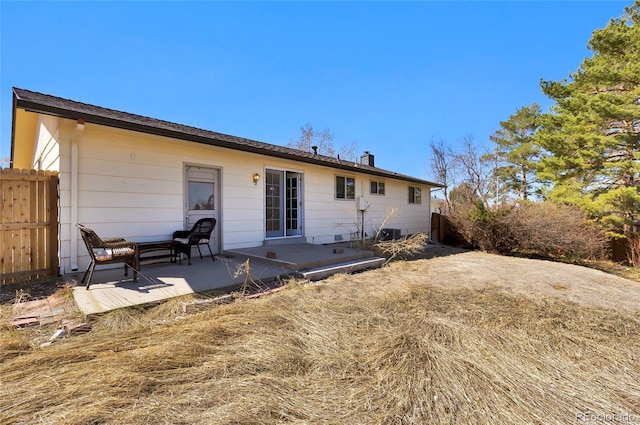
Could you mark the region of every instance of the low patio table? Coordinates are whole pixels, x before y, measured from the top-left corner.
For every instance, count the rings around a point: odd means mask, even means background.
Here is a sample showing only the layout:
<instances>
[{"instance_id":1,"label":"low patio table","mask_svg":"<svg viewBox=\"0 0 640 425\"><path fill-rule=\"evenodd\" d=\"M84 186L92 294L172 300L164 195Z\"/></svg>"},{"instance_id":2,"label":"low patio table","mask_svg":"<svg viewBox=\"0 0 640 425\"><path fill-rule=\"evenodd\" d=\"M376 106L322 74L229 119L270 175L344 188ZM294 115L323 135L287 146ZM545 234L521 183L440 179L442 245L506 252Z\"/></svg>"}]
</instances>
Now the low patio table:
<instances>
[{"instance_id":1,"label":"low patio table","mask_svg":"<svg viewBox=\"0 0 640 425\"><path fill-rule=\"evenodd\" d=\"M141 261L155 260L159 259L170 258L171 263L176 262L176 258L178 254L176 248L178 242L171 240L159 241L143 242L137 243L138 247L138 264L141 265ZM148 254L151 253L154 255L149 255L143 256L143 254Z\"/></svg>"}]
</instances>

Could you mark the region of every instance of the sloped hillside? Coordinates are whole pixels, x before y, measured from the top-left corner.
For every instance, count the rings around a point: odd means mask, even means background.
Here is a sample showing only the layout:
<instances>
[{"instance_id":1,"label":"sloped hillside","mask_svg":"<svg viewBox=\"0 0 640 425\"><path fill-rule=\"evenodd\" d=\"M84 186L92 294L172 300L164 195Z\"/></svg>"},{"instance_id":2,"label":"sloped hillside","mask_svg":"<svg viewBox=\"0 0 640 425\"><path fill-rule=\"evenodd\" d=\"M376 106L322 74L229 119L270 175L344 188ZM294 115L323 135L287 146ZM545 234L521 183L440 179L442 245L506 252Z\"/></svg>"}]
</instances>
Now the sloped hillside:
<instances>
[{"instance_id":1,"label":"sloped hillside","mask_svg":"<svg viewBox=\"0 0 640 425\"><path fill-rule=\"evenodd\" d=\"M393 263L386 268L354 275L339 275L315 284L290 283L285 290L263 298L239 301L193 314L184 314L177 300L147 311L123 310L101 317L88 334L63 340L47 348L23 350L0 363L0 423L5 424L390 424L515 424L640 423L640 284L583 267L470 252L429 259Z\"/></svg>"}]
</instances>

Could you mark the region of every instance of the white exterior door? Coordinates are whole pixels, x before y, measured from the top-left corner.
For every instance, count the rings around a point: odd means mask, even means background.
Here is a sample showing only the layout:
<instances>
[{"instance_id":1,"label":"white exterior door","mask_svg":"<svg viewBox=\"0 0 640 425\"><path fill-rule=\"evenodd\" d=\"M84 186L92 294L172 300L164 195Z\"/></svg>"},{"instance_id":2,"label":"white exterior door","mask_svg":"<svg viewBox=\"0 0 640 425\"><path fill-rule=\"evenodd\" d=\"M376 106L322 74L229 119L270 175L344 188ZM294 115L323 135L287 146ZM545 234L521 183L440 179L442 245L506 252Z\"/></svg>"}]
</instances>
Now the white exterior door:
<instances>
[{"instance_id":1,"label":"white exterior door","mask_svg":"<svg viewBox=\"0 0 640 425\"><path fill-rule=\"evenodd\" d=\"M217 220L216 226L211 236L210 243L211 248L214 254L219 253L219 236L221 225L219 218L220 203L219 188L219 169L197 166L187 165L185 172L186 176L185 222L185 230L190 229L199 219L212 217Z\"/></svg>"},{"instance_id":2,"label":"white exterior door","mask_svg":"<svg viewBox=\"0 0 640 425\"><path fill-rule=\"evenodd\" d=\"M285 175L286 179L285 186L285 230L287 236L298 236L302 235L302 208L301 187L302 176L301 173L291 172L286 172Z\"/></svg>"}]
</instances>

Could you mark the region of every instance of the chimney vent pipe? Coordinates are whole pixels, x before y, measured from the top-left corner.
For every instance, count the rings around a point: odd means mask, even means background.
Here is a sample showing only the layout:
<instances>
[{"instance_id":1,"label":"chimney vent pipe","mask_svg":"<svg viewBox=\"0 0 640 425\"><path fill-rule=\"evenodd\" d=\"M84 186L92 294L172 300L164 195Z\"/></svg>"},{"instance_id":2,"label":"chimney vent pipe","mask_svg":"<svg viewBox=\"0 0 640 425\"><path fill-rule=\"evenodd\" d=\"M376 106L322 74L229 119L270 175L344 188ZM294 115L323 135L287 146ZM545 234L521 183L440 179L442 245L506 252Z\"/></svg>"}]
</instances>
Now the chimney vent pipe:
<instances>
[{"instance_id":1,"label":"chimney vent pipe","mask_svg":"<svg viewBox=\"0 0 640 425\"><path fill-rule=\"evenodd\" d=\"M372 167L375 166L374 163L374 155L372 154L368 151L364 151L363 155L361 157L361 164L372 166Z\"/></svg>"}]
</instances>

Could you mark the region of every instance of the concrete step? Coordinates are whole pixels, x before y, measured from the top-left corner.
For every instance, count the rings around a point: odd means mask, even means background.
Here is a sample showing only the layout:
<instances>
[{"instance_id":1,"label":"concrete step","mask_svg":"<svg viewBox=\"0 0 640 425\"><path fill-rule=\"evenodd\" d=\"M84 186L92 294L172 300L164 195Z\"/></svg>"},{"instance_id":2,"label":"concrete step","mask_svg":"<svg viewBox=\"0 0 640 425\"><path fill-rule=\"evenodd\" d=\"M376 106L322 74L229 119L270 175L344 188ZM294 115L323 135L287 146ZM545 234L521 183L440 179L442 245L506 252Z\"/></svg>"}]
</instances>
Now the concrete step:
<instances>
[{"instance_id":1,"label":"concrete step","mask_svg":"<svg viewBox=\"0 0 640 425\"><path fill-rule=\"evenodd\" d=\"M363 270L378 268L382 266L386 262L386 258L376 257L370 257L372 258L354 260L346 262L304 270L297 273L299 276L312 281L320 280L338 273L352 273Z\"/></svg>"},{"instance_id":2,"label":"concrete step","mask_svg":"<svg viewBox=\"0 0 640 425\"><path fill-rule=\"evenodd\" d=\"M225 254L248 258L256 261L279 266L292 271L297 271L334 265L373 257L373 252L336 245L291 244L275 246L246 248L233 250L226 250Z\"/></svg>"},{"instance_id":3,"label":"concrete step","mask_svg":"<svg viewBox=\"0 0 640 425\"><path fill-rule=\"evenodd\" d=\"M301 236L297 237L289 237L281 239L269 239L263 241L263 246L276 246L296 244L306 243L306 239Z\"/></svg>"}]
</instances>

